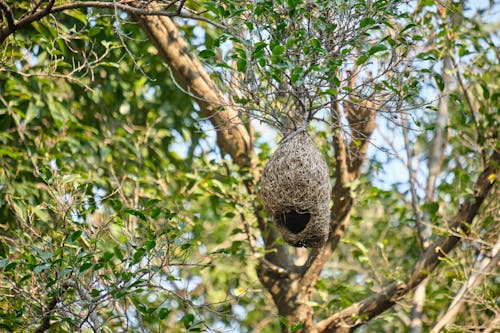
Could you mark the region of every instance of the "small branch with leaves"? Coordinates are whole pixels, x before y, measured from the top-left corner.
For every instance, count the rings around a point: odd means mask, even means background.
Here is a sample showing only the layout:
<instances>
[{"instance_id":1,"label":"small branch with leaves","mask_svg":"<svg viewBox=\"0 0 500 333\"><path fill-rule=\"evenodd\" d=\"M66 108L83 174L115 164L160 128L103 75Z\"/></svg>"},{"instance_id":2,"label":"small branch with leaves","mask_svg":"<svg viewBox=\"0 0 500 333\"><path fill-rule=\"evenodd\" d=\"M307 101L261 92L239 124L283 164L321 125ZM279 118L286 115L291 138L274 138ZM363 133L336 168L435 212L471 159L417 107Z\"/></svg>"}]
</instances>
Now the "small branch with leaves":
<instances>
[{"instance_id":1,"label":"small branch with leaves","mask_svg":"<svg viewBox=\"0 0 500 333\"><path fill-rule=\"evenodd\" d=\"M228 30L226 27L208 18L190 10L185 7L185 1L174 0L161 6L157 9L152 9L148 7L144 7L144 1L132 1L127 0L115 1L83 1L68 3L56 6L54 0L49 0L45 7L40 6L44 1L39 1L33 9L23 14L20 19L15 19L12 7L4 1L0 0L0 18L5 17L6 23L0 26L0 45L8 37L18 30L22 29L39 20L49 15L65 11L78 9L95 8L120 10L132 15L151 16L177 17L205 22L224 30Z\"/></svg>"},{"instance_id":2,"label":"small branch with leaves","mask_svg":"<svg viewBox=\"0 0 500 333\"><path fill-rule=\"evenodd\" d=\"M443 258L452 251L463 237L454 234L443 236L437 240L426 250L415 264L405 281L396 281L389 284L379 292L334 314L328 318L318 323L318 332L351 332L356 328L393 306L431 274ZM490 157L487 164L476 181L474 195L467 200L459 207L458 211L452 219L450 229L458 231L465 236L470 232L470 227L480 208L497 181L492 175L497 175L500 162L500 152L494 152Z\"/></svg>"}]
</instances>

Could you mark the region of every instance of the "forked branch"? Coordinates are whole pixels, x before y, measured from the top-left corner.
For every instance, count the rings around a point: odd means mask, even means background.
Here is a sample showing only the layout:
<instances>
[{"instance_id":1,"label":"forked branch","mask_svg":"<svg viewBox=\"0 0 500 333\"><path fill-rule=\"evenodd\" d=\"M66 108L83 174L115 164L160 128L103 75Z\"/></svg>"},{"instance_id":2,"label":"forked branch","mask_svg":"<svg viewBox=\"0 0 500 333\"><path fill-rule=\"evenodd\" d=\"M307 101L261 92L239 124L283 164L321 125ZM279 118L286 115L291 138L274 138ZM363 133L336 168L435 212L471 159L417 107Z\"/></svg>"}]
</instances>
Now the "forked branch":
<instances>
[{"instance_id":1,"label":"forked branch","mask_svg":"<svg viewBox=\"0 0 500 333\"><path fill-rule=\"evenodd\" d=\"M356 106L352 103L348 103L344 108L345 115L349 122L351 129L359 135L357 143L351 142L351 147L348 149L341 131L337 130L333 135L333 147L335 151L336 167L336 180L332 192L332 196L333 206L331 210L331 231L328 243L325 248L313 254L310 260L307 260L310 264L303 277L301 284L310 287L315 283L321 271L335 249L343 235L349 221L351 209L353 205L353 199L350 187L350 183L360 176L362 164L365 159L370 137L375 127L375 123L376 109L368 99L360 105ZM334 100L331 107L332 121L337 124L341 124L341 118L339 102Z\"/></svg>"}]
</instances>

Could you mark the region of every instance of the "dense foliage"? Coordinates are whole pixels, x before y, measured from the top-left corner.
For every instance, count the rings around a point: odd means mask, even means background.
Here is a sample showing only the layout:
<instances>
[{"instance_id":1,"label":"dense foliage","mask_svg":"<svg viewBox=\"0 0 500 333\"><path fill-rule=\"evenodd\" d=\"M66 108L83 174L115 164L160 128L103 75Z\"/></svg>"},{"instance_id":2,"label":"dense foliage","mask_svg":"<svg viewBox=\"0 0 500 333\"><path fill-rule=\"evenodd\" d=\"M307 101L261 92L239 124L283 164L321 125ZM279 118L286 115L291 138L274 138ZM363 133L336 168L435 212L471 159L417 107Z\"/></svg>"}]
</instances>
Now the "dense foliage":
<instances>
[{"instance_id":1,"label":"dense foliage","mask_svg":"<svg viewBox=\"0 0 500 333\"><path fill-rule=\"evenodd\" d=\"M45 16L5 37L0 49L0 329L10 332L39 331L63 332L208 331L274 332L281 328L300 331L302 323L292 323L260 281L255 267L284 247L297 267L309 258L306 250L289 248L262 226L269 223L253 189L255 178L280 138L302 115L312 121L309 130L330 165L332 184L339 182L338 147L334 138L341 137L365 163L348 187L353 203L348 227L340 243L317 278L308 304L319 321L381 290L389 281L403 281L429 244L443 236L457 234L462 240L451 253L442 257L426 288L424 315L419 315L426 332L438 322L459 290L477 272L482 273L479 282L462 296L466 303L447 329L458 332L498 326L500 283L497 264L482 270L485 258L498 261L498 187L494 185L468 232L448 228L460 207L476 189L474 184L492 155L498 154L499 98L498 22L492 16L500 6L451 1L441 5L431 1L229 1L173 2L205 20L179 17L175 20L193 55L201 59L212 80L236 108L250 134L258 159L251 172L240 166L221 147L217 131L190 90L176 78L132 12L111 8L75 8ZM366 324L364 331L408 331L415 316L411 310L416 298L410 294ZM33 1L1 1L2 28L10 26L7 9L19 21L36 5ZM355 123L362 107L377 109L376 129L368 134ZM493 185L499 172L487 175ZM341 102L336 114L330 106Z\"/></svg>"}]
</instances>

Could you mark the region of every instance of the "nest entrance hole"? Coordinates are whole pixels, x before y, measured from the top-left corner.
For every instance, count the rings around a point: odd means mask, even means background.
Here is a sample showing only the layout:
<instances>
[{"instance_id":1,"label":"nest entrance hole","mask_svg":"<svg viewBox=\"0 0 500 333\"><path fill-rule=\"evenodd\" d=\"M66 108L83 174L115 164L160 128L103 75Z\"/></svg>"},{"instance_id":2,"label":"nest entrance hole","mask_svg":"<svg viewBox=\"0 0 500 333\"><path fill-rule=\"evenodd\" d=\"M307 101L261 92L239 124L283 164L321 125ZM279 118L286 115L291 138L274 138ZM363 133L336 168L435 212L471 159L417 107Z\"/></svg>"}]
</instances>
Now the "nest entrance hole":
<instances>
[{"instance_id":1,"label":"nest entrance hole","mask_svg":"<svg viewBox=\"0 0 500 333\"><path fill-rule=\"evenodd\" d=\"M309 222L311 218L311 214L308 212L299 212L293 209L277 214L277 218L276 222L286 227L291 233L297 234L304 230Z\"/></svg>"}]
</instances>

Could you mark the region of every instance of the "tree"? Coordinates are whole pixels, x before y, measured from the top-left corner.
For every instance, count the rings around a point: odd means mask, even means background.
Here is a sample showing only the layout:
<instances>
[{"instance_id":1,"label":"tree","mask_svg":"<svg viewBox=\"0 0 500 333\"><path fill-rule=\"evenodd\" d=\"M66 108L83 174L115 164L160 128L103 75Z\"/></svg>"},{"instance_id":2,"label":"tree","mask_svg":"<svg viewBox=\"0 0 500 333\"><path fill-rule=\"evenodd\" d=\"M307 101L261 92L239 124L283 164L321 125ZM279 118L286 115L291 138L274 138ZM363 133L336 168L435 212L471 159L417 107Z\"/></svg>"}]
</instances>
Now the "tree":
<instances>
[{"instance_id":1,"label":"tree","mask_svg":"<svg viewBox=\"0 0 500 333\"><path fill-rule=\"evenodd\" d=\"M349 332L365 324L368 331L407 330L495 330L498 326L498 209L496 181L500 159L498 140L498 58L494 23L487 17L498 5L477 9L472 2L340 1L61 1L0 1L2 58L0 64L1 216L0 249L2 328L8 331L198 331L203 330L268 331ZM283 242L258 198L259 176L278 139L306 125L330 166L332 182L331 230L327 246L317 249L292 248Z\"/></svg>"}]
</instances>

